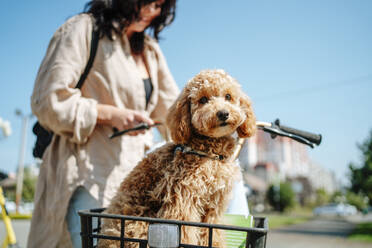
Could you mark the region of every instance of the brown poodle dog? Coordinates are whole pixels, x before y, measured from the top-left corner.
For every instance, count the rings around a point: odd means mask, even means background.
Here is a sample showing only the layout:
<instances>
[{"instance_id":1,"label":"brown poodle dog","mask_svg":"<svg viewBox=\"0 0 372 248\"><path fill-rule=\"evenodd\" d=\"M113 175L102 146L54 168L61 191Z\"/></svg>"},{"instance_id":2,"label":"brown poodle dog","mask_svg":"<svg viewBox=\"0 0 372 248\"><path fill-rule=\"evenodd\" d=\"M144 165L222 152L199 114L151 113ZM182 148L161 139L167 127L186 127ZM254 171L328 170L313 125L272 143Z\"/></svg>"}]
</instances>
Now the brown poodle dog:
<instances>
[{"instance_id":1,"label":"brown poodle dog","mask_svg":"<svg viewBox=\"0 0 372 248\"><path fill-rule=\"evenodd\" d=\"M196 222L219 223L227 206L231 190L238 171L231 158L237 141L231 135L236 131L240 137L251 137L256 131L255 118L250 102L247 96L243 94L237 81L222 70L204 70L189 81L168 113L167 122L173 141L148 154L123 181L116 195L105 213L152 217ZM185 244L208 245L208 230L192 227L182 227L181 242ZM140 222L132 222L128 221L125 230L126 237L146 238L147 232L147 224ZM120 237L120 221L113 219L104 219L101 233ZM223 238L221 232L215 231L213 238L213 247L224 247ZM118 241L108 240L99 240L99 247L115 248L120 246ZM135 244L130 244L125 247L135 247Z\"/></svg>"}]
</instances>

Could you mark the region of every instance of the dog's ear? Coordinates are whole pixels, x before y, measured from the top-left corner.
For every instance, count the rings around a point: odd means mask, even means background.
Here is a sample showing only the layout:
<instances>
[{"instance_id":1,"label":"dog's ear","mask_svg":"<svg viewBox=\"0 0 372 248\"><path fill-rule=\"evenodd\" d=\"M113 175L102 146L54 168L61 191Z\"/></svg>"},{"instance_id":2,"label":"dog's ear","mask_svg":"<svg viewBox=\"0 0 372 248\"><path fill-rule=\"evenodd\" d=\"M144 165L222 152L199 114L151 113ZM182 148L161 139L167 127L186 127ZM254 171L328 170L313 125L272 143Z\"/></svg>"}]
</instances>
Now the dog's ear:
<instances>
[{"instance_id":1,"label":"dog's ear","mask_svg":"<svg viewBox=\"0 0 372 248\"><path fill-rule=\"evenodd\" d=\"M246 118L244 122L238 127L237 132L240 138L246 138L250 137L254 135L256 131L256 119L253 110L252 105L248 97L244 95L243 94L240 98L240 105L241 109L245 112Z\"/></svg>"},{"instance_id":2,"label":"dog's ear","mask_svg":"<svg viewBox=\"0 0 372 248\"><path fill-rule=\"evenodd\" d=\"M170 131L172 140L178 144L186 144L189 139L191 135L191 118L188 93L184 90L176 101L170 108L166 119L167 125Z\"/></svg>"}]
</instances>

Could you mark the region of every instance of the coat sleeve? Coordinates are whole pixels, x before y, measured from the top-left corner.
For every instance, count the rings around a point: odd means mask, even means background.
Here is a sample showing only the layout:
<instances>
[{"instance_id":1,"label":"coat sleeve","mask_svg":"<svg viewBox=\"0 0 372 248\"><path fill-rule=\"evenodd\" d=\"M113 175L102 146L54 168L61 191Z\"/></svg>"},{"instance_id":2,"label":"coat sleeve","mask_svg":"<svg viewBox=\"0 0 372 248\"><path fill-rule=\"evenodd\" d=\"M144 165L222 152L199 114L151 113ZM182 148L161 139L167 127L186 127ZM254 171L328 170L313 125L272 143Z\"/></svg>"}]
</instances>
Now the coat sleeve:
<instances>
[{"instance_id":1,"label":"coat sleeve","mask_svg":"<svg viewBox=\"0 0 372 248\"><path fill-rule=\"evenodd\" d=\"M168 110L177 98L179 93L179 89L170 71L165 58L160 48L157 43L153 43L153 47L156 53L158 62L158 82L159 92L158 101L156 106L150 117L154 120L162 122L164 125L158 127L158 129L161 134L165 140L169 140L170 136L165 126L165 121Z\"/></svg>"},{"instance_id":2,"label":"coat sleeve","mask_svg":"<svg viewBox=\"0 0 372 248\"><path fill-rule=\"evenodd\" d=\"M42 126L60 135L66 136L71 142L80 143L85 143L88 139L89 135L93 132L97 120L96 100L83 97L80 90L74 88L76 85L86 65L89 56L92 25L92 21L89 15L83 14L74 17L70 19L58 29L51 39L45 56L39 69L31 99L31 107L33 112L37 117Z\"/></svg>"}]
</instances>

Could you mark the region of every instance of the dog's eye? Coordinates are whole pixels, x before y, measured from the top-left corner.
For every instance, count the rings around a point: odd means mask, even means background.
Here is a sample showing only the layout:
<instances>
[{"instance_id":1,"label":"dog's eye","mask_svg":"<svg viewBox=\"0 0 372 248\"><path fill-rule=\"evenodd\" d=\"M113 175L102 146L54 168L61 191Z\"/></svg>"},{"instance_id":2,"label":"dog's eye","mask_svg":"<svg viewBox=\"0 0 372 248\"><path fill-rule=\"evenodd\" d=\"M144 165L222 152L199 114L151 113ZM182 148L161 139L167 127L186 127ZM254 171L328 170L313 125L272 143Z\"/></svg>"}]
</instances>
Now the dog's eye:
<instances>
[{"instance_id":1,"label":"dog's eye","mask_svg":"<svg viewBox=\"0 0 372 248\"><path fill-rule=\"evenodd\" d=\"M204 96L205 97L200 98L199 101L200 104L204 104L208 102L208 98Z\"/></svg>"},{"instance_id":2,"label":"dog's eye","mask_svg":"<svg viewBox=\"0 0 372 248\"><path fill-rule=\"evenodd\" d=\"M231 99L231 95L230 94L226 94L225 97L226 100L230 101Z\"/></svg>"}]
</instances>

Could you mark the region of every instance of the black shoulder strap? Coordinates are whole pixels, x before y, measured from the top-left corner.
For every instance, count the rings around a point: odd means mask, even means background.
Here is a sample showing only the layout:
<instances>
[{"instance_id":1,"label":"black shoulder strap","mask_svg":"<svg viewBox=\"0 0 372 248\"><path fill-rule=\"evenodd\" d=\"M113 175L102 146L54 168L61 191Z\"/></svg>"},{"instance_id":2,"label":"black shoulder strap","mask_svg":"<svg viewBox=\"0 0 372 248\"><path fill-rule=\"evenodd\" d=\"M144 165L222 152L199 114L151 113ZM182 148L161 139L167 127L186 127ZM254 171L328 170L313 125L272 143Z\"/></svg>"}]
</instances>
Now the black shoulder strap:
<instances>
[{"instance_id":1,"label":"black shoulder strap","mask_svg":"<svg viewBox=\"0 0 372 248\"><path fill-rule=\"evenodd\" d=\"M97 49L99 40L99 31L95 28L94 17L93 20L92 37L90 51L90 55L86 66L84 71L81 76L75 88L77 88L81 89L88 74L93 64Z\"/></svg>"}]
</instances>

